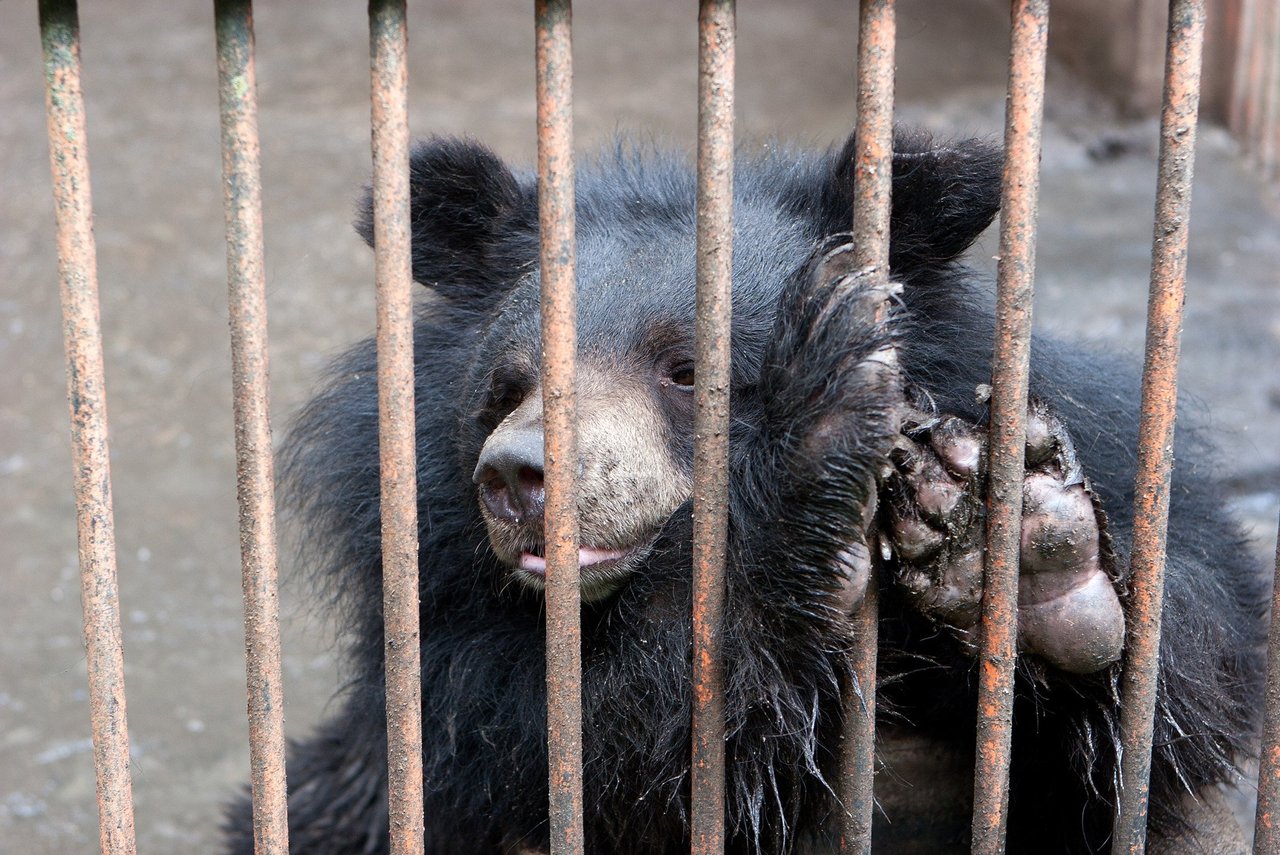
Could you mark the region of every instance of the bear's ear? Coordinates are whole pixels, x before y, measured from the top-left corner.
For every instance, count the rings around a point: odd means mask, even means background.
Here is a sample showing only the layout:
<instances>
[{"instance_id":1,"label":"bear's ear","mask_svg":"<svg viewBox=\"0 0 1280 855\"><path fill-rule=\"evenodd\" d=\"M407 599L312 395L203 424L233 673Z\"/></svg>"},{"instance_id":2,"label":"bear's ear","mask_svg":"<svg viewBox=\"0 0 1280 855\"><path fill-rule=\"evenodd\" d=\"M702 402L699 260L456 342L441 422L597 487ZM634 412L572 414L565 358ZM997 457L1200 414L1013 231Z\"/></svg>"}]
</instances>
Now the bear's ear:
<instances>
[{"instance_id":1,"label":"bear's ear","mask_svg":"<svg viewBox=\"0 0 1280 855\"><path fill-rule=\"evenodd\" d=\"M1003 156L999 148L983 140L968 140L940 146L926 133L896 130L894 135L890 267L897 272L953 262L988 227L999 210ZM839 193L846 218L840 230L848 230L852 195L855 142L851 135L835 161L833 182Z\"/></svg>"},{"instance_id":2,"label":"bear's ear","mask_svg":"<svg viewBox=\"0 0 1280 855\"><path fill-rule=\"evenodd\" d=\"M487 306L506 291L524 266L536 259L536 206L533 188L524 188L498 156L481 144L467 140L436 138L416 144L410 156L410 210L412 234L412 270L414 279L450 300L479 307ZM370 246L374 245L372 190L365 191L355 226Z\"/></svg>"}]
</instances>

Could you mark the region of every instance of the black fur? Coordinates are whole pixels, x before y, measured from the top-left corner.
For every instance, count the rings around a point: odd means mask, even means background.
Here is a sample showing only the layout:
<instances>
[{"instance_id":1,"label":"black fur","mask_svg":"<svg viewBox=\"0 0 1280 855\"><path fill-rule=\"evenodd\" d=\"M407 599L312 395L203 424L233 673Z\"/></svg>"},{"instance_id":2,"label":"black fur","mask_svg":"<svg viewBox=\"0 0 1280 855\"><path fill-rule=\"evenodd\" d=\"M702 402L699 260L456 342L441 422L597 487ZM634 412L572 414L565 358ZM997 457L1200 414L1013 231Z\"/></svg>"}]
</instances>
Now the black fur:
<instances>
[{"instance_id":1,"label":"black fur","mask_svg":"<svg viewBox=\"0 0 1280 855\"><path fill-rule=\"evenodd\" d=\"M818 156L784 149L740 158L736 182L730 582L726 625L730 851L788 852L819 839L832 812L840 695L851 678L833 563L853 524L839 509L857 509L889 429L885 400L838 377L884 341L886 330L865 317L817 318L801 272L812 250L849 225L851 147ZM417 148L413 159L414 275L445 298L422 305L415 330L427 852L488 854L548 843L543 614L538 599L502 587L503 570L489 551L470 475L487 430L483 414L502 372L538 353L535 186L473 143L436 139ZM326 389L302 412L284 453L284 472L292 500L305 517L307 554L349 639L350 680L341 712L292 752L289 767L291 851L311 853L387 852L375 357L367 340L337 362ZM583 610L584 730L588 852L686 852L689 760L689 508L671 517L646 567L612 600ZM1180 793L1232 778L1257 724L1263 602L1256 572L1211 483L1210 463L1183 424L1174 484L1152 804L1155 832L1177 830ZM980 422L987 416L973 390L989 380L992 319L986 294L956 258L989 223L998 208L1000 154L979 142L940 148L923 136L899 136L895 153L892 267L905 288L890 326L908 381L932 394L940 410ZM683 160L621 147L578 174L579 338L583 359L643 363L652 329L674 330L692 342L694 185ZM1114 670L1087 677L1060 675L1027 661L1019 672L1009 852L1100 851L1109 832L1118 736ZM1031 393L1052 403L1065 420L1108 513L1122 565L1129 547L1137 399L1135 374L1123 361L1035 339ZM884 716L971 751L976 678L971 660L896 597L886 577L880 638ZM242 800L230 814L228 852L251 852L249 808ZM805 429L834 412L845 427L814 456ZM877 849L893 852L910 823L877 821ZM671 443L687 467L687 436ZM366 206L359 230L372 234Z\"/></svg>"}]
</instances>

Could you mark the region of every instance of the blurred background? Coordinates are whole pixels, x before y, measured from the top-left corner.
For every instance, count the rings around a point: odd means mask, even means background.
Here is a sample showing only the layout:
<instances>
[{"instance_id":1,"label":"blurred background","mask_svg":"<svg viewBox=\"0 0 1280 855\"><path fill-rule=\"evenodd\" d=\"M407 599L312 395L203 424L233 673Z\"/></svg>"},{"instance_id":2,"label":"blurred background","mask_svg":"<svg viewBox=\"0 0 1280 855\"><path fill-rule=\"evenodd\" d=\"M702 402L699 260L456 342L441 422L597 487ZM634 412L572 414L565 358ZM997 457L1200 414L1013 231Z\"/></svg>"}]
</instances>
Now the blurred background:
<instances>
[{"instance_id":1,"label":"blurred background","mask_svg":"<svg viewBox=\"0 0 1280 855\"><path fill-rule=\"evenodd\" d=\"M137 1L84 4L83 59L103 318L136 817L141 851L214 851L220 806L248 777L219 140L212 4ZM35 3L4 2L0 15L0 851L38 854L94 851L97 839L42 74ZM373 329L372 256L350 227L355 200L370 171L367 26L363 3L279 0L258 4L257 31L274 419L279 437L333 355ZM1079 3L1054 21L1044 153L1036 312L1040 325L1140 353L1149 262L1162 34L1157 2ZM1280 207L1260 168L1223 127L1238 99L1240 2L1221 2L1211 22L1201 143L1197 160L1182 379L1225 451L1220 466L1264 562L1273 554L1280 492ZM515 163L529 166L535 156L531 4L515 0L410 2L411 125L416 135L467 134L484 141ZM594 0L575 9L576 137L586 153L623 134L692 150L696 99L695 3ZM745 140L784 139L824 147L840 143L852 128L857 3L819 0L782 4L743 0L738 11L738 136ZM1001 134L1008 38L1007 6L988 0L901 0L898 27L898 119L948 136ZM286 732L300 737L322 716L339 679L331 628L307 613L301 584L286 583L283 596ZM973 252L973 264L993 277L993 234Z\"/></svg>"}]
</instances>

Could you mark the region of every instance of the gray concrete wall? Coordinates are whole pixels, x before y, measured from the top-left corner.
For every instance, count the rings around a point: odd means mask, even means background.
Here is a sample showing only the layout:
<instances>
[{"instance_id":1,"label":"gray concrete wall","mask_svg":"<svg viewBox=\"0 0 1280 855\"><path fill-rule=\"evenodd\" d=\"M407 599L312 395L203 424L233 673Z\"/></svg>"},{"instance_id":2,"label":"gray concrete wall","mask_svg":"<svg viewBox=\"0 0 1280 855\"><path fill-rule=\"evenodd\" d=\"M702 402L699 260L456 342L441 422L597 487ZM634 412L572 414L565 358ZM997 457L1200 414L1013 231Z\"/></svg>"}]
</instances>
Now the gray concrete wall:
<instances>
[{"instance_id":1,"label":"gray concrete wall","mask_svg":"<svg viewBox=\"0 0 1280 855\"><path fill-rule=\"evenodd\" d=\"M1054 57L1122 114L1132 118L1158 115L1162 95L1165 35L1168 18L1167 0L1077 0L1053 5L1051 13L1051 51ZM1233 92L1236 54L1239 37L1241 0L1208 0L1203 60L1202 106L1207 115L1219 121L1225 120ZM998 0L983 0L991 10L1003 14L1009 4Z\"/></svg>"}]
</instances>

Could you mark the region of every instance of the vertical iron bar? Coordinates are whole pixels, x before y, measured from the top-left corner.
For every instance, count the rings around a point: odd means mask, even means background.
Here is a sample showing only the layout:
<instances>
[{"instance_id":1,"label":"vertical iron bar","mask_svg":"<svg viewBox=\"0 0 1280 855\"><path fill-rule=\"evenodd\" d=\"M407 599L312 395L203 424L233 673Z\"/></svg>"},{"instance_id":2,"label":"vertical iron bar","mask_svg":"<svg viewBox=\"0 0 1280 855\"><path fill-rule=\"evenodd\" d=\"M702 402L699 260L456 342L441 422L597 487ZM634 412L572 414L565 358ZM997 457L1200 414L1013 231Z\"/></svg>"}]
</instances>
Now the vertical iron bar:
<instances>
[{"instance_id":1,"label":"vertical iron bar","mask_svg":"<svg viewBox=\"0 0 1280 855\"><path fill-rule=\"evenodd\" d=\"M857 80L856 154L854 168L854 196L852 221L857 268L874 268L878 278L888 278L892 179L893 117L896 23L894 0L861 0L860 9ZM878 627L878 586L875 572L870 574L863 598L851 619L854 636L854 682L845 701L846 722L844 735L840 795L846 810L840 836L840 852L870 853L874 803L876 683Z\"/></svg>"},{"instance_id":2,"label":"vertical iron bar","mask_svg":"<svg viewBox=\"0 0 1280 855\"><path fill-rule=\"evenodd\" d=\"M1268 644L1268 672L1265 693L1265 709L1262 746L1258 785L1258 799L1255 822L1254 854L1263 855L1280 852L1280 627L1276 626L1276 615L1280 615L1280 537L1278 537L1275 560L1275 580L1271 610L1273 627Z\"/></svg>"},{"instance_id":3,"label":"vertical iron bar","mask_svg":"<svg viewBox=\"0 0 1280 855\"><path fill-rule=\"evenodd\" d=\"M39 16L46 77L46 104L59 262L59 272L71 429L82 600L101 851L107 855L131 855L136 851L110 473L104 372L84 102L81 86L78 12L75 0L39 0Z\"/></svg>"},{"instance_id":4,"label":"vertical iron bar","mask_svg":"<svg viewBox=\"0 0 1280 855\"><path fill-rule=\"evenodd\" d=\"M245 619L246 669L255 850L260 855L288 855L288 840L283 695L278 607L277 553L271 428L270 424L267 313L263 249L263 227L252 8L251 0L215 0L215 8L227 253L241 558Z\"/></svg>"},{"instance_id":5,"label":"vertical iron bar","mask_svg":"<svg viewBox=\"0 0 1280 855\"><path fill-rule=\"evenodd\" d=\"M1280 173L1280 7L1274 2L1265 4L1265 37L1254 36L1253 40L1259 42L1265 52L1263 79L1259 86L1261 106L1260 126L1256 138L1250 144L1266 178L1273 181Z\"/></svg>"},{"instance_id":6,"label":"vertical iron bar","mask_svg":"<svg viewBox=\"0 0 1280 855\"><path fill-rule=\"evenodd\" d=\"M1014 0L1005 135L1005 162L1002 180L1000 239L990 421L986 548L984 570L972 852L995 855L1004 851L1007 816L1018 615L1018 578L1023 496L1025 434L1038 207L1039 176L1049 0Z\"/></svg>"},{"instance_id":7,"label":"vertical iron bar","mask_svg":"<svg viewBox=\"0 0 1280 855\"><path fill-rule=\"evenodd\" d=\"M1177 390L1176 381L1185 286L1189 221L1205 14L1203 0L1171 0L1166 59L1154 231L1142 389L1134 515L1134 537L1128 580L1130 591L1125 665L1122 677L1121 756L1119 802L1115 816L1112 852L1140 855L1145 846L1154 716L1157 703L1157 677Z\"/></svg>"},{"instance_id":8,"label":"vertical iron bar","mask_svg":"<svg viewBox=\"0 0 1280 855\"><path fill-rule=\"evenodd\" d=\"M376 257L379 432L388 746L389 804L392 852L397 855L422 854L424 845L419 588L414 386L408 109L407 104L407 33L405 0L370 0L371 82L374 224Z\"/></svg>"},{"instance_id":9,"label":"vertical iron bar","mask_svg":"<svg viewBox=\"0 0 1280 855\"><path fill-rule=\"evenodd\" d=\"M576 303L575 190L572 111L572 13L570 0L538 0L535 6L540 249L545 447L546 630L550 836L553 855L583 852L583 834L580 586L576 467L578 461L575 393Z\"/></svg>"},{"instance_id":10,"label":"vertical iron bar","mask_svg":"<svg viewBox=\"0 0 1280 855\"><path fill-rule=\"evenodd\" d=\"M697 225L697 308L693 490L693 622L691 824L692 852L698 855L718 855L724 851L725 799L725 719L722 626L726 587L725 573L728 523L728 442L729 424L734 138L735 0L701 0L699 10L699 63Z\"/></svg>"},{"instance_id":11,"label":"vertical iron bar","mask_svg":"<svg viewBox=\"0 0 1280 855\"><path fill-rule=\"evenodd\" d=\"M1229 113L1229 126L1243 140L1246 147L1250 146L1256 133L1264 56L1264 40L1256 36L1266 25L1268 9L1272 4L1264 0L1242 0L1240 23L1236 33L1237 49L1233 72L1232 98Z\"/></svg>"},{"instance_id":12,"label":"vertical iron bar","mask_svg":"<svg viewBox=\"0 0 1280 855\"><path fill-rule=\"evenodd\" d=\"M1239 46L1233 85L1235 91L1231 114L1231 128L1242 144L1246 153L1261 166L1264 176L1273 177L1280 158L1280 44L1280 7L1269 0L1246 0L1238 33Z\"/></svg>"}]
</instances>

